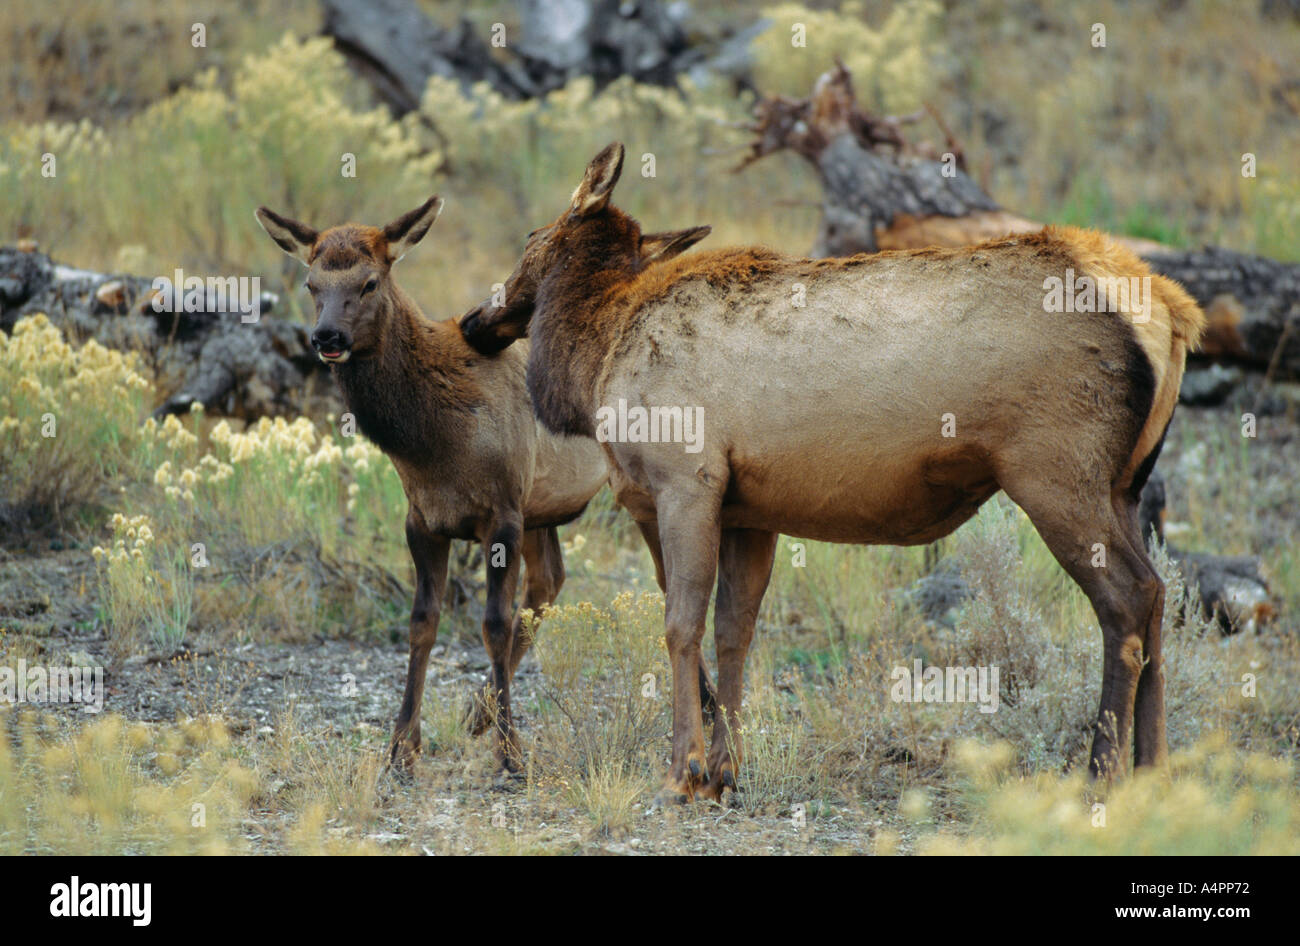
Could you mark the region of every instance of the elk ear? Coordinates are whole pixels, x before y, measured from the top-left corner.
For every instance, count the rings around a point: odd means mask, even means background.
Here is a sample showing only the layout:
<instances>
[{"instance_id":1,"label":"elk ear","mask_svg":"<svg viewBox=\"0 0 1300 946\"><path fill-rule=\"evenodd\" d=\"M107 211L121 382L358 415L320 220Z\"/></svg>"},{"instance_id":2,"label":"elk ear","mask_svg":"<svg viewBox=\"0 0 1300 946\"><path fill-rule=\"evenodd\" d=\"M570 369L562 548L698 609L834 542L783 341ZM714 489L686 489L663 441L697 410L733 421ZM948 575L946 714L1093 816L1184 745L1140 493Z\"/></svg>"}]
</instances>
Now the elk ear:
<instances>
[{"instance_id":1,"label":"elk ear","mask_svg":"<svg viewBox=\"0 0 1300 946\"><path fill-rule=\"evenodd\" d=\"M711 232L711 226L706 225L683 230L641 235L640 252L642 263L649 264L673 258L693 246Z\"/></svg>"},{"instance_id":2,"label":"elk ear","mask_svg":"<svg viewBox=\"0 0 1300 946\"><path fill-rule=\"evenodd\" d=\"M444 201L435 195L420 206L383 227L383 233L389 245L389 254L391 263L397 262L423 238L438 217L444 205Z\"/></svg>"},{"instance_id":3,"label":"elk ear","mask_svg":"<svg viewBox=\"0 0 1300 946\"><path fill-rule=\"evenodd\" d=\"M602 210L606 207L621 173L624 157L624 146L618 142L613 142L604 149L592 160L587 169L583 180L575 191L571 201L571 213L581 217L589 216Z\"/></svg>"},{"instance_id":4,"label":"elk ear","mask_svg":"<svg viewBox=\"0 0 1300 946\"><path fill-rule=\"evenodd\" d=\"M318 237L317 231L298 221L278 215L264 206L260 206L255 213L258 222L278 246L288 254L309 265L310 252Z\"/></svg>"}]
</instances>

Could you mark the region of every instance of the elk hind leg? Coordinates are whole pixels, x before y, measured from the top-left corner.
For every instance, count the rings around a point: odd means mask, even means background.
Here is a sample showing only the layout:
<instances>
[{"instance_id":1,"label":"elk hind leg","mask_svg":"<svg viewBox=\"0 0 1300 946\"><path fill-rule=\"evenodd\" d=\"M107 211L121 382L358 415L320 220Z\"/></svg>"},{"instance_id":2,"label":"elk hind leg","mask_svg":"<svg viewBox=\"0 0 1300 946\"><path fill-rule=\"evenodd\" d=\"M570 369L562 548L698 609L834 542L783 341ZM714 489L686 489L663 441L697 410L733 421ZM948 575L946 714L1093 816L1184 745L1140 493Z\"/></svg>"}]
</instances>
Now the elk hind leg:
<instances>
[{"instance_id":1,"label":"elk hind leg","mask_svg":"<svg viewBox=\"0 0 1300 946\"><path fill-rule=\"evenodd\" d=\"M521 545L525 574L525 592L523 604L515 614L512 624L508 676L511 681L521 661L531 647L537 630L546 608L554 603L566 578L562 551L557 532L553 526L525 531ZM478 693L471 697L466 713L467 726L471 735L479 736L492 726L494 717L492 684L489 679ZM525 622L523 613L532 610L533 622Z\"/></svg>"},{"instance_id":2,"label":"elk hind leg","mask_svg":"<svg viewBox=\"0 0 1300 946\"><path fill-rule=\"evenodd\" d=\"M745 660L750 646L759 609L770 578L778 537L775 533L752 530L724 530L720 541L715 619L715 641L719 670L718 698L720 711L716 715L708 763L709 781L699 792L704 797L720 802L725 789L734 790L743 753L740 728Z\"/></svg>"},{"instance_id":3,"label":"elk hind leg","mask_svg":"<svg viewBox=\"0 0 1300 946\"><path fill-rule=\"evenodd\" d=\"M409 649L408 670L403 699L395 722L389 757L389 765L399 771L408 770L421 748L420 715L430 652L436 640L437 629L446 582L450 541L444 537L427 532L417 517L412 513L408 515L406 527L408 546L416 571L416 587L409 628Z\"/></svg>"},{"instance_id":4,"label":"elk hind leg","mask_svg":"<svg viewBox=\"0 0 1300 946\"><path fill-rule=\"evenodd\" d=\"M512 719L510 695L511 655L513 641L511 615L519 572L522 534L520 518L509 518L497 522L486 532L483 544L487 568L487 586L486 605L483 623L483 638L490 662L489 686L491 719L496 732L498 767L506 773L518 773L522 767L521 755Z\"/></svg>"},{"instance_id":5,"label":"elk hind leg","mask_svg":"<svg viewBox=\"0 0 1300 946\"><path fill-rule=\"evenodd\" d=\"M1135 532L1112 500L1109 484L1092 489L1074 491L1044 480L1002 483L1009 496L1025 511L1055 558L1088 596L1103 633L1103 681L1089 764L1093 778L1121 775L1127 766L1128 748L1140 678L1146 663L1153 614L1156 620L1154 645L1158 654L1159 606L1164 591L1149 561L1133 547L1129 532ZM1160 692L1152 685L1149 701Z\"/></svg>"},{"instance_id":6,"label":"elk hind leg","mask_svg":"<svg viewBox=\"0 0 1300 946\"><path fill-rule=\"evenodd\" d=\"M1165 587L1149 556L1140 531L1138 512L1139 501L1126 491L1116 494L1114 504L1131 557L1146 574L1145 585L1154 585L1155 593L1151 597L1145 613L1140 613L1139 628L1143 633L1144 659L1136 690L1133 737L1135 767L1158 766L1165 762L1168 754L1164 694L1164 673L1162 643Z\"/></svg>"}]
</instances>

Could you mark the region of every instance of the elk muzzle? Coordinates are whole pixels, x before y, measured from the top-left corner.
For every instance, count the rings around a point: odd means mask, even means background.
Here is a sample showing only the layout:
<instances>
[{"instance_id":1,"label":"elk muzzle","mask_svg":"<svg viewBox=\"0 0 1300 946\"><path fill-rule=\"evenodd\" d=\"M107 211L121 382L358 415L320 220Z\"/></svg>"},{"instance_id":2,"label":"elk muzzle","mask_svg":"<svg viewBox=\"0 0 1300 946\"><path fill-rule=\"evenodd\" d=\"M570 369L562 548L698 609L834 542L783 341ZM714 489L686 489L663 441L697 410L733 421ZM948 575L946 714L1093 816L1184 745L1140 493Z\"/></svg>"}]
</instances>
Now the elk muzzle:
<instances>
[{"instance_id":1,"label":"elk muzzle","mask_svg":"<svg viewBox=\"0 0 1300 946\"><path fill-rule=\"evenodd\" d=\"M489 301L478 305L463 315L458 324L466 341L478 352L485 355L494 355L505 349L522 333L509 323L502 319L503 307L494 306Z\"/></svg>"},{"instance_id":2,"label":"elk muzzle","mask_svg":"<svg viewBox=\"0 0 1300 946\"><path fill-rule=\"evenodd\" d=\"M311 336L311 344L321 360L328 364L339 364L347 361L351 354L352 339L346 332L329 325L318 324Z\"/></svg>"}]
</instances>

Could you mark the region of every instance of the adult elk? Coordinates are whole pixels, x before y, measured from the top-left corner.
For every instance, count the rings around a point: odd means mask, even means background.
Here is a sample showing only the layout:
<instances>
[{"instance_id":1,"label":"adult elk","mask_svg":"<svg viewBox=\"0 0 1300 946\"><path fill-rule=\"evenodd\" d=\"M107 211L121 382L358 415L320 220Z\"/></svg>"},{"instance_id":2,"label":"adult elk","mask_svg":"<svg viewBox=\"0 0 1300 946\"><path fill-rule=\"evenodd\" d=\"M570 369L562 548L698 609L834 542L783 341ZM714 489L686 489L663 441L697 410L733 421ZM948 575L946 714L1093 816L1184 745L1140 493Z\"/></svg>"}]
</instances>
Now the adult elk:
<instances>
[{"instance_id":1,"label":"adult elk","mask_svg":"<svg viewBox=\"0 0 1300 946\"><path fill-rule=\"evenodd\" d=\"M704 411L703 449L695 453L664 443L604 442L616 495L636 519L657 525L667 569L666 641L674 674L672 763L661 799L719 798L740 764L738 721L744 660L773 559L776 532L825 541L906 545L930 542L956 529L1000 488L1025 511L1056 558L1089 597L1104 634L1104 676L1090 763L1094 775L1121 769L1136 708L1134 761L1154 765L1166 755L1160 632L1164 590L1137 530L1137 502L1175 406L1186 353L1198 340L1205 318L1179 285L1151 273L1135 256L1098 233L1063 227L956 249L932 248L826 260L797 259L757 247L702 252L643 273L628 264L640 234L639 223L609 203L623 164L623 147L613 143L593 160L563 215L532 234L499 307L480 306L461 319L466 339L482 352L499 351L527 332L532 340L527 377L536 413L549 431L593 437L598 409L614 404L696 406ZM695 687L686 685L697 659L716 564L718 603L749 617L717 637L719 713L707 759ZM1102 311L1049 314L1045 289L1076 274L1092 282ZM1150 289L1138 299L1117 291L1134 279Z\"/></svg>"},{"instance_id":2,"label":"adult elk","mask_svg":"<svg viewBox=\"0 0 1300 946\"><path fill-rule=\"evenodd\" d=\"M320 231L261 207L256 218L279 247L308 266L307 283L318 313L311 341L321 360L329 364L360 430L387 454L400 477L409 504L405 533L416 573L407 679L390 750L390 762L406 769L421 747L420 711L429 656L434 643L445 587L450 540L463 539L481 542L488 571L483 637L490 660L489 679L474 703L469 725L476 735L495 724L497 763L507 772L519 771L520 752L511 714L509 688L514 672L533 640L523 631L522 610L510 621L522 555L525 571L524 607L539 613L554 600L566 576L556 527L577 518L608 477L600 447L587 440L549 433L535 421L525 385L526 346L503 357L484 357L466 343L455 320L431 322L393 280L390 267L422 239L441 211L443 200L436 196L382 228L349 224ZM704 235L692 231L644 236L636 250L643 267L672 257ZM702 688L708 679L701 666Z\"/></svg>"}]
</instances>

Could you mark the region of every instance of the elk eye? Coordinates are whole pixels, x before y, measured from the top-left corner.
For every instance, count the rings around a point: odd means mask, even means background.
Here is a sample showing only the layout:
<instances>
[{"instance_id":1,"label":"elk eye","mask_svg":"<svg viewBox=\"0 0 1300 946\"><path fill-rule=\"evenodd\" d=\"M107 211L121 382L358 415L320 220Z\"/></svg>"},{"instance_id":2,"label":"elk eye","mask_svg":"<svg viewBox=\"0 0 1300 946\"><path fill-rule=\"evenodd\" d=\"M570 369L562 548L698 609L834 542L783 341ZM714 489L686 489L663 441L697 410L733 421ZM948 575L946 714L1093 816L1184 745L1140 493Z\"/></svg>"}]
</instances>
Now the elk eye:
<instances>
[{"instance_id":1,"label":"elk eye","mask_svg":"<svg viewBox=\"0 0 1300 946\"><path fill-rule=\"evenodd\" d=\"M309 282L304 284L309 293L313 294L317 291L316 287Z\"/></svg>"},{"instance_id":2,"label":"elk eye","mask_svg":"<svg viewBox=\"0 0 1300 946\"><path fill-rule=\"evenodd\" d=\"M377 288L377 279L371 278L366 282L362 288L361 295L365 295L373 291Z\"/></svg>"}]
</instances>

